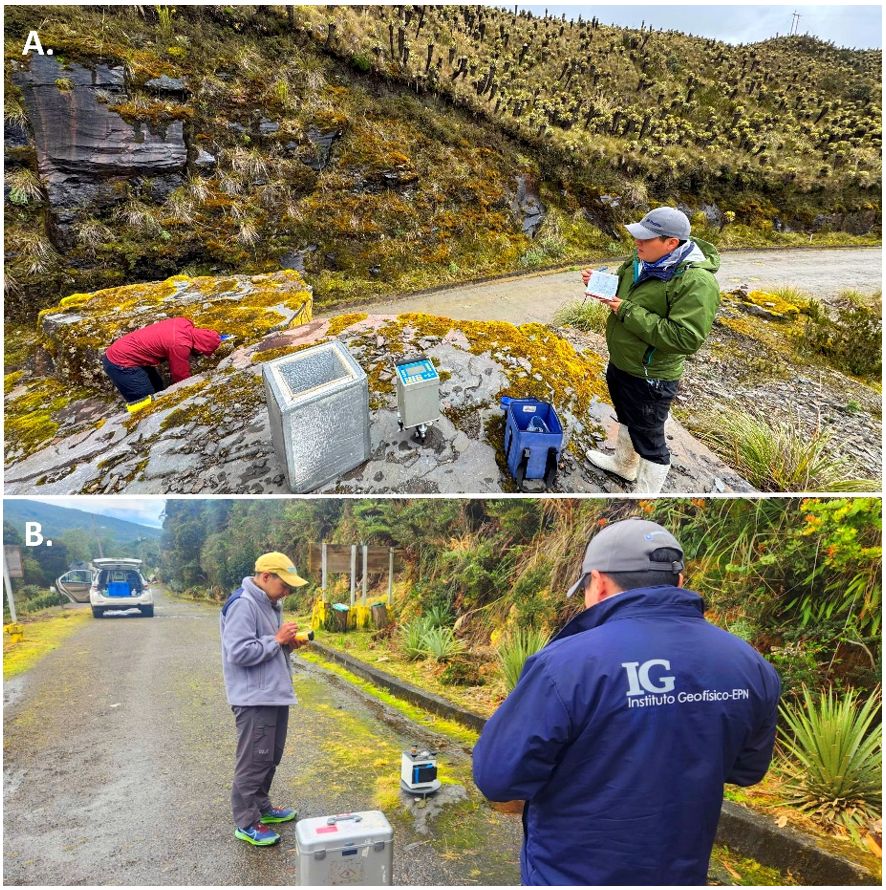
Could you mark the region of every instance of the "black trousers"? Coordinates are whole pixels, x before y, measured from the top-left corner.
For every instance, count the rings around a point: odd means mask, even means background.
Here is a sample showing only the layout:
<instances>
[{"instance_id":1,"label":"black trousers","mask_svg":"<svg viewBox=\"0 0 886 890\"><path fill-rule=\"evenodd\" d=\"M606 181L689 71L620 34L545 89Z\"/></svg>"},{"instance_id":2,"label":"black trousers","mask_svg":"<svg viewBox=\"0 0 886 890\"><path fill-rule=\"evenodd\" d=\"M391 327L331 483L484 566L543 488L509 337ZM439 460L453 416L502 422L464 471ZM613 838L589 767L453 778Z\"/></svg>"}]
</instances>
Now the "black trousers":
<instances>
[{"instance_id":1,"label":"black trousers","mask_svg":"<svg viewBox=\"0 0 886 890\"><path fill-rule=\"evenodd\" d=\"M635 376L620 370L609 362L606 373L606 380L619 423L627 427L635 450L642 458L650 462L665 465L670 464L670 453L666 444L664 428L670 407L678 390L678 381L667 381Z\"/></svg>"},{"instance_id":2,"label":"black trousers","mask_svg":"<svg viewBox=\"0 0 886 890\"><path fill-rule=\"evenodd\" d=\"M281 761L286 740L288 727L289 705L281 706L233 706L238 736L231 800L235 826L246 828L258 821L262 813L271 809L269 791L277 767Z\"/></svg>"},{"instance_id":3,"label":"black trousers","mask_svg":"<svg viewBox=\"0 0 886 890\"><path fill-rule=\"evenodd\" d=\"M165 383L156 368L151 366L139 367L124 367L116 365L103 354L102 359L103 367L106 373L125 400L130 403L140 401L155 393L165 389Z\"/></svg>"}]
</instances>

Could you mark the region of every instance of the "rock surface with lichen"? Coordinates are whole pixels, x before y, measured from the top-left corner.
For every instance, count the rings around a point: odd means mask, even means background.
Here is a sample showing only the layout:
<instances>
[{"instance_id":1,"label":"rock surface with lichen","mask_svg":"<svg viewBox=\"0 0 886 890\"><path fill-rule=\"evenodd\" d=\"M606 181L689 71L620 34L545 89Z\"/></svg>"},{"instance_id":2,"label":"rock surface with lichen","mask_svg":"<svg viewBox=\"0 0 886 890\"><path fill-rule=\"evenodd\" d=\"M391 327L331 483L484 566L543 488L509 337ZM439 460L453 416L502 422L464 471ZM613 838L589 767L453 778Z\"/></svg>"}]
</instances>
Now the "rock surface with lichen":
<instances>
[{"instance_id":1,"label":"rock surface with lichen","mask_svg":"<svg viewBox=\"0 0 886 890\"><path fill-rule=\"evenodd\" d=\"M163 281L129 285L86 294L72 294L39 314L48 354L52 356L57 373L77 384L113 390L101 366L101 354L116 338L168 317L187 317L198 327L208 328L230 335L236 343L251 342L267 334L309 321L312 314L312 292L299 273L292 270L253 276L237 275L220 278L177 275ZM199 370L201 360L194 359Z\"/></svg>"},{"instance_id":2,"label":"rock surface with lichen","mask_svg":"<svg viewBox=\"0 0 886 890\"><path fill-rule=\"evenodd\" d=\"M53 440L9 464L5 473L6 493L148 493L257 494L286 492L283 468L272 447L261 376L262 364L335 336L345 344L369 376L371 451L369 460L322 489L329 493L489 493L515 490L502 454L503 422L500 400L505 395L547 399L555 404L566 432L556 492L623 492L630 488L594 468L584 457L585 450L613 440L617 423L607 401L602 359L597 353L581 353L567 340L542 325L458 321L429 315L371 316L355 313L266 333L224 355L213 367L164 391L148 409L130 417L119 403L96 391L65 406L70 423L56 415ZM422 443L398 428L392 357L421 350L433 360L441 375L441 416ZM749 485L672 420L666 431L674 457L667 488L684 491L748 491ZM541 490L541 484L529 482L526 489Z\"/></svg>"}]
</instances>

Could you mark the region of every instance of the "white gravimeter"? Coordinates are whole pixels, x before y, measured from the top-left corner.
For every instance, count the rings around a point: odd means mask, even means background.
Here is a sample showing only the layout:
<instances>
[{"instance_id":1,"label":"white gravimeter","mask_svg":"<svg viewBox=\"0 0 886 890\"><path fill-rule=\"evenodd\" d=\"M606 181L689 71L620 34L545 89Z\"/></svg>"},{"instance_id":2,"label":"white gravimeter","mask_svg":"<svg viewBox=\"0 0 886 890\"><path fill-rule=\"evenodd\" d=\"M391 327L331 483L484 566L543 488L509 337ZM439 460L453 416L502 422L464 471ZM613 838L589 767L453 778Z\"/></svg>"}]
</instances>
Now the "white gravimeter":
<instances>
[{"instance_id":1,"label":"white gravimeter","mask_svg":"<svg viewBox=\"0 0 886 890\"><path fill-rule=\"evenodd\" d=\"M441 783L437 776L437 762L436 753L427 750L419 751L418 745L413 745L410 749L403 752L401 756L401 788L408 793L426 797L440 789Z\"/></svg>"}]
</instances>

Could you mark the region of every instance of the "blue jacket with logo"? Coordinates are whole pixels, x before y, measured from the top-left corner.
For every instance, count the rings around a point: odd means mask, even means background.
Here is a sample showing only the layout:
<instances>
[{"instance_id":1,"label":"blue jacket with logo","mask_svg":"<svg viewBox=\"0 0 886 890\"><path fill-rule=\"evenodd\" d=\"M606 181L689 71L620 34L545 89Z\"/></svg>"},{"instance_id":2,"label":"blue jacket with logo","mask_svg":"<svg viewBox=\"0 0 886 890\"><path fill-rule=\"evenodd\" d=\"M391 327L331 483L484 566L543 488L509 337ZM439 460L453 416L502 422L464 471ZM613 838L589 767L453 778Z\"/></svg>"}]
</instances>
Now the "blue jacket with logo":
<instances>
[{"instance_id":1,"label":"blue jacket with logo","mask_svg":"<svg viewBox=\"0 0 886 890\"><path fill-rule=\"evenodd\" d=\"M526 800L521 870L524 885L705 885L725 784L752 785L766 774L774 743L780 682L774 668L747 643L705 621L701 596L670 586L635 589L610 597L577 616L540 652L528 659L517 686L487 723L473 752L475 784L491 801Z\"/></svg>"}]
</instances>

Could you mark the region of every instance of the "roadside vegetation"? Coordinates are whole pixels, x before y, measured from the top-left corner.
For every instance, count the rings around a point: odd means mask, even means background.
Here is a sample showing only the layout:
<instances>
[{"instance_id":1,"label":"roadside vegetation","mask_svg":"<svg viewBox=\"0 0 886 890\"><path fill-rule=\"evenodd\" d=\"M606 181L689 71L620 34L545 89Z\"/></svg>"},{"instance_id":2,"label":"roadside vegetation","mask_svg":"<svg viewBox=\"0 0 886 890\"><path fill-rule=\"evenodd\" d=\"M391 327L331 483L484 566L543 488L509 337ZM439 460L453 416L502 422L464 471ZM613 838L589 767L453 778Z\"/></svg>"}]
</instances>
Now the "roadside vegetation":
<instances>
[{"instance_id":1,"label":"roadside vegetation","mask_svg":"<svg viewBox=\"0 0 886 890\"><path fill-rule=\"evenodd\" d=\"M24 630L23 640L13 643L4 632L3 645L3 679L9 680L30 669L43 657L63 645L65 640L92 616L87 607L66 609L46 609L20 617Z\"/></svg>"},{"instance_id":2,"label":"roadside vegetation","mask_svg":"<svg viewBox=\"0 0 886 890\"><path fill-rule=\"evenodd\" d=\"M396 547L400 560L388 622L380 628L327 630L315 621L318 640L483 715L491 714L513 685L526 659L582 608L562 595L573 579L588 537L607 523L634 515L650 518L673 530L688 554L687 586L705 595L708 619L752 643L778 669L783 681L783 715L777 759L764 784L753 789L730 789L731 798L760 808L800 828L820 832L853 845L858 856L869 846L880 803L870 778L880 755L881 591L881 512L878 498L833 498L763 500L555 501L317 501L281 504L262 502L169 502L163 546L163 574L173 587L220 601L249 571L254 554L286 541L299 569L306 565L309 541L357 542ZM287 600L287 609L304 620L322 594L311 570L312 585ZM334 575L325 599L349 604L349 581ZM387 578L370 579L370 602L387 602ZM816 747L812 742L824 733L834 744Z\"/></svg>"}]
</instances>

